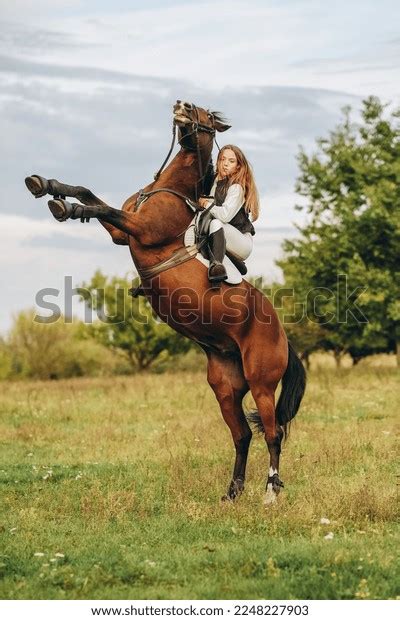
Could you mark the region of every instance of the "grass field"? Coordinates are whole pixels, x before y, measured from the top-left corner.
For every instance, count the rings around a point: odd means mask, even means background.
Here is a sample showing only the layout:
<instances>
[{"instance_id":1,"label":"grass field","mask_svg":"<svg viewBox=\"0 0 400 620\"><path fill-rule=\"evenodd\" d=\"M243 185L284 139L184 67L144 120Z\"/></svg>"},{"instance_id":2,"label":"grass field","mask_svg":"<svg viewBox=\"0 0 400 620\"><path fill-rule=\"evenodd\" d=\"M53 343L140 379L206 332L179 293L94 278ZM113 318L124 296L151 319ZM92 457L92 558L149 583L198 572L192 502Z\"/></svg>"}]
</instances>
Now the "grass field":
<instances>
[{"instance_id":1,"label":"grass field","mask_svg":"<svg viewBox=\"0 0 400 620\"><path fill-rule=\"evenodd\" d=\"M265 511L263 500L268 456L262 437L255 437L250 451L247 486L244 495L234 506L219 502L230 479L233 455L230 435L202 372L53 382L1 383L0 405L1 464L0 563L0 596L4 599L241 599L264 598L282 599L393 598L399 595L400 572L398 562L399 536L395 454L395 423L399 408L399 374L394 368L358 368L310 372L307 395L282 454L281 475L286 485L276 506Z\"/></svg>"}]
</instances>

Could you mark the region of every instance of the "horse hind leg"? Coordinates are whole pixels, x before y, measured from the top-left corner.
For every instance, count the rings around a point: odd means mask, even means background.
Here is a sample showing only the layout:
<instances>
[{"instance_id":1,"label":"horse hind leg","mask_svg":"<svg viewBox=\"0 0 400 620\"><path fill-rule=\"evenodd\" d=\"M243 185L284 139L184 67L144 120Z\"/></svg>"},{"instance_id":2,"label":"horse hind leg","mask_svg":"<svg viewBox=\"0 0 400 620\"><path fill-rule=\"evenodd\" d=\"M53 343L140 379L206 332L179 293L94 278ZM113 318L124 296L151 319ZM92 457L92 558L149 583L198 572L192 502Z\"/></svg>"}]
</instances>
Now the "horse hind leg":
<instances>
[{"instance_id":1,"label":"horse hind leg","mask_svg":"<svg viewBox=\"0 0 400 620\"><path fill-rule=\"evenodd\" d=\"M264 434L270 457L270 463L266 486L266 494L264 502L266 506L275 503L280 490L284 486L279 476L279 464L283 434L283 430L276 420L275 401L275 391L277 386L274 384L269 386L258 382L250 384L250 388L258 409L257 413L253 415L253 421L258 421L263 428Z\"/></svg>"},{"instance_id":2,"label":"horse hind leg","mask_svg":"<svg viewBox=\"0 0 400 620\"><path fill-rule=\"evenodd\" d=\"M208 381L215 394L220 406L222 415L231 432L236 454L232 478L226 494L221 499L232 501L239 497L244 490L245 474L248 454L252 433L242 408L242 401L249 388L244 376L240 359L225 358L214 353L207 353L208 359Z\"/></svg>"}]
</instances>

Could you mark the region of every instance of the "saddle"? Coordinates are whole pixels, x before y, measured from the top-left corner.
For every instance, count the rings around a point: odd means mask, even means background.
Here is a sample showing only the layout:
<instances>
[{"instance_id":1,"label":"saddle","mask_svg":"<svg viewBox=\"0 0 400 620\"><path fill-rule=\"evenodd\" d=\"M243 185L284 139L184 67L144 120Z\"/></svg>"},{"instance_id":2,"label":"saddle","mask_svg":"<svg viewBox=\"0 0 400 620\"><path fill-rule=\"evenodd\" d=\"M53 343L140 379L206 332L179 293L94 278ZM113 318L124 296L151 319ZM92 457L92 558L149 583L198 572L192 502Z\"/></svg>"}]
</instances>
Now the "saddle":
<instances>
[{"instance_id":1,"label":"saddle","mask_svg":"<svg viewBox=\"0 0 400 620\"><path fill-rule=\"evenodd\" d=\"M209 265L209 256L207 240L209 232L210 221L215 217L210 213L209 209L199 212L197 212L185 233L184 240L184 246L189 249L194 257L208 267ZM239 284L242 280L242 276L247 273L247 268L243 260L240 259L230 252L226 252L223 263L226 269L228 275L227 284ZM138 286L129 290L129 294L134 298L145 294L140 283Z\"/></svg>"},{"instance_id":2,"label":"saddle","mask_svg":"<svg viewBox=\"0 0 400 620\"><path fill-rule=\"evenodd\" d=\"M209 260L209 255L207 241L211 219L215 218L207 208L205 211L199 213L197 217L197 221L195 224L195 237L194 241L204 259ZM226 255L242 276L247 274L247 268L243 260L237 257L229 251L226 251Z\"/></svg>"}]
</instances>

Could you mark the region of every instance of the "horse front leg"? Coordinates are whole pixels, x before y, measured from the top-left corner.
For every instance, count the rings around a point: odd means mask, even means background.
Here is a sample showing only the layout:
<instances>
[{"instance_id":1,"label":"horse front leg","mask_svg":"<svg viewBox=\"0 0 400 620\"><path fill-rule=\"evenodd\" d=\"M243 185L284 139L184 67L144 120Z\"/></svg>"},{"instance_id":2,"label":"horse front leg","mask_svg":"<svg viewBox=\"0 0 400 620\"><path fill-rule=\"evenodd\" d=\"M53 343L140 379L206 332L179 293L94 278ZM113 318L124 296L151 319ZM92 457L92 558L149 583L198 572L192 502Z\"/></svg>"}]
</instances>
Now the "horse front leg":
<instances>
[{"instance_id":1,"label":"horse front leg","mask_svg":"<svg viewBox=\"0 0 400 620\"><path fill-rule=\"evenodd\" d=\"M236 454L232 478L226 494L222 497L224 501L228 500L232 501L241 495L244 489L245 476L248 453L252 435L251 431L242 408L242 401L249 388L243 374L240 360L227 359L214 353L207 353L208 359L208 381L214 392L219 403L222 415L231 432Z\"/></svg>"},{"instance_id":2,"label":"horse front leg","mask_svg":"<svg viewBox=\"0 0 400 620\"><path fill-rule=\"evenodd\" d=\"M88 206L77 203L72 203L60 198L48 201L49 208L53 215L58 221L62 222L68 219L79 219L83 222L94 218L109 224L126 235L136 237L141 233L134 215L134 214L110 207L104 203L99 205L92 205Z\"/></svg>"},{"instance_id":3,"label":"horse front leg","mask_svg":"<svg viewBox=\"0 0 400 620\"><path fill-rule=\"evenodd\" d=\"M107 207L109 206L88 189L82 186L74 186L62 183L55 179L47 179L38 175L31 175L25 179L26 188L37 198L43 197L47 194L51 195L58 200L63 200L66 196L76 198L82 203L87 206L94 206L101 205ZM122 231L108 222L99 220L103 227L108 231L112 238L113 242L119 245L128 245L128 236ZM64 221L69 218L62 216L67 214L68 208L54 205L53 209L50 204L57 201L49 201L49 207L54 217L60 221Z\"/></svg>"}]
</instances>

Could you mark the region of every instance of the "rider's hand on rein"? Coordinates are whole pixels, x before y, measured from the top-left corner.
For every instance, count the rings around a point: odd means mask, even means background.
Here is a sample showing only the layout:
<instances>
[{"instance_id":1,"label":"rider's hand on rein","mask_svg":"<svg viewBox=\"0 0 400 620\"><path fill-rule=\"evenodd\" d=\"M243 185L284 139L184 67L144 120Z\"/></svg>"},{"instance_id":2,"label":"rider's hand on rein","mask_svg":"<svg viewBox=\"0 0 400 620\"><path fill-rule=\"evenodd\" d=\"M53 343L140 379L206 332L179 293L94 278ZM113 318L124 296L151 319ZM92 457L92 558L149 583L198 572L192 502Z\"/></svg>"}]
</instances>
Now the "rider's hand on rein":
<instances>
[{"instance_id":1,"label":"rider's hand on rein","mask_svg":"<svg viewBox=\"0 0 400 620\"><path fill-rule=\"evenodd\" d=\"M198 201L198 205L202 208L207 208L211 202L210 199L203 198L199 198Z\"/></svg>"}]
</instances>

